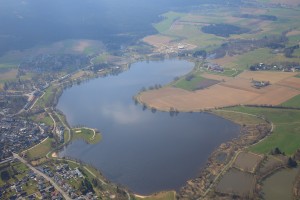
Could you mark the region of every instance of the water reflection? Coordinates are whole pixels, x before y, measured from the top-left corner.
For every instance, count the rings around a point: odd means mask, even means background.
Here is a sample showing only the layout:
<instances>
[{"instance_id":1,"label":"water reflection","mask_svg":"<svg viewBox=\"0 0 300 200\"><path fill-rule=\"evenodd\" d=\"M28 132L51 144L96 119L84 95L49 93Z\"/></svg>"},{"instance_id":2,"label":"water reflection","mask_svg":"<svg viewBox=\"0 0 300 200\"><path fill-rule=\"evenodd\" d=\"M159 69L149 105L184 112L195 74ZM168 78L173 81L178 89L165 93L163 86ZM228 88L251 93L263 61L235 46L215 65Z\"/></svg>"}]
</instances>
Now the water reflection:
<instances>
[{"instance_id":1,"label":"water reflection","mask_svg":"<svg viewBox=\"0 0 300 200\"><path fill-rule=\"evenodd\" d=\"M142 88L160 84L163 85L171 81L176 77L187 73L193 68L193 64L185 61L173 60L168 60L161 62L142 62L133 64L130 70L115 76L110 76L90 81L79 86L75 86L65 91L59 101L58 107L66 114L68 121L71 125L82 124L99 129L103 135L103 140L97 145L88 145L82 141L75 141L61 152L60 156L69 156L94 165L109 179L114 182L125 185L135 192L142 194L149 194L162 190L177 189L184 185L188 179L195 177L204 165L211 152L222 143L236 136L240 127L223 119L207 113L178 113L175 109L170 112L162 112L147 109L142 105L137 105L132 98Z\"/></svg>"}]
</instances>

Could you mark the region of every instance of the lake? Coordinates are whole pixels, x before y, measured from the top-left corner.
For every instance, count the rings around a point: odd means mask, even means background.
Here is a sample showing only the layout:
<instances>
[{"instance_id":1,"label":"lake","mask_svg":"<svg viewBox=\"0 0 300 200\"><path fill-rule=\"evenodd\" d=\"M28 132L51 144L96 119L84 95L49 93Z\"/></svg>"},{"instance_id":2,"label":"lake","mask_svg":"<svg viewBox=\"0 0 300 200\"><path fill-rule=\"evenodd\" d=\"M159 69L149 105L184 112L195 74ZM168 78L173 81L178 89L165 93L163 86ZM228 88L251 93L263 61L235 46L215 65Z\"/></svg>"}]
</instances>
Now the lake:
<instances>
[{"instance_id":1,"label":"lake","mask_svg":"<svg viewBox=\"0 0 300 200\"><path fill-rule=\"evenodd\" d=\"M133 64L130 69L116 76L109 76L92 80L65 90L60 98L57 108L65 113L70 126L82 125L99 129L103 137L101 142L95 145L91 145L81 140L74 141L60 152L59 156L67 156L79 159L96 167L111 181L125 186L134 192L140 194L149 194L163 190L177 190L185 184L188 180L196 177L212 152L222 143L230 140L238 135L240 127L233 123L217 116L206 113L180 113L174 117L167 112L144 110L142 105L136 105L132 97L138 93L143 87L147 88L156 84L164 85L172 81L175 77L183 75L191 71L194 64L186 61L176 60L167 60L163 61L140 62Z\"/></svg>"}]
</instances>

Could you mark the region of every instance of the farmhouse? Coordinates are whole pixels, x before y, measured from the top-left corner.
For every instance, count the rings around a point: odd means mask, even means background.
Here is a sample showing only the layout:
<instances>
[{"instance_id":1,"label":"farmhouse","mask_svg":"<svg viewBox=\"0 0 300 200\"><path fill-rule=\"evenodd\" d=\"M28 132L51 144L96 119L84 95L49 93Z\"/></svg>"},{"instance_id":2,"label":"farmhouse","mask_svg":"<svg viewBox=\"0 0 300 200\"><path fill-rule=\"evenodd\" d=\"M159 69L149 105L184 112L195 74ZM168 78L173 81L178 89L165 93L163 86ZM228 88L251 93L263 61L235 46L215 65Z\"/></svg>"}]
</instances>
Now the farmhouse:
<instances>
[{"instance_id":1,"label":"farmhouse","mask_svg":"<svg viewBox=\"0 0 300 200\"><path fill-rule=\"evenodd\" d=\"M258 89L265 87L271 84L270 83L269 81L257 81L253 80L252 82L253 86L254 87Z\"/></svg>"}]
</instances>

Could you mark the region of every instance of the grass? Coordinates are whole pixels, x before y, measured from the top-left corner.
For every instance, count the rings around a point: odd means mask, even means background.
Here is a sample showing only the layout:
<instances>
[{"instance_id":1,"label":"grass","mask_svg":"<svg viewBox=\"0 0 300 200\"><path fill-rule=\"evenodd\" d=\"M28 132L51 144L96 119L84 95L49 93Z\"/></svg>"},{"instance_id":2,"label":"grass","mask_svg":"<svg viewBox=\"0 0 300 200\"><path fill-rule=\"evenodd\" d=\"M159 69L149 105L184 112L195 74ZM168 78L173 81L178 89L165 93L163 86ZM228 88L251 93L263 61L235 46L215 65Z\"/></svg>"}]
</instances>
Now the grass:
<instances>
[{"instance_id":1,"label":"grass","mask_svg":"<svg viewBox=\"0 0 300 200\"><path fill-rule=\"evenodd\" d=\"M290 107L299 108L300 108L300 95L298 95L289 100L283 103L282 106Z\"/></svg>"},{"instance_id":2,"label":"grass","mask_svg":"<svg viewBox=\"0 0 300 200\"><path fill-rule=\"evenodd\" d=\"M221 76L234 77L238 75L244 71L245 70L239 69L232 69L226 68L225 67L224 72L220 73L221 72L216 72L208 70L205 70L206 73L219 75Z\"/></svg>"},{"instance_id":3,"label":"grass","mask_svg":"<svg viewBox=\"0 0 300 200\"><path fill-rule=\"evenodd\" d=\"M6 181L10 183L16 182L14 181L16 180L12 177L14 176L20 180L21 179L26 175L29 170L26 165L20 162L15 162L13 163L6 163L1 165L0 168L0 172L5 171L7 171L8 172L10 176L9 180ZM0 187L4 185L5 183L2 179L1 177L0 179ZM18 175L14 173L14 170L20 172Z\"/></svg>"},{"instance_id":4,"label":"grass","mask_svg":"<svg viewBox=\"0 0 300 200\"><path fill-rule=\"evenodd\" d=\"M232 121L236 123L241 125L248 124L257 124L265 122L261 119L250 115L238 113L225 111L223 110L214 110L216 111L211 111L215 114L224 118Z\"/></svg>"},{"instance_id":5,"label":"grass","mask_svg":"<svg viewBox=\"0 0 300 200\"><path fill-rule=\"evenodd\" d=\"M136 197L134 198L137 200L175 200L176 198L176 193L173 191L168 191L164 192L161 192L157 194L152 195L144 198Z\"/></svg>"},{"instance_id":6,"label":"grass","mask_svg":"<svg viewBox=\"0 0 300 200\"><path fill-rule=\"evenodd\" d=\"M31 149L27 152L27 155L29 159L35 159L40 158L46 156L48 152L52 150L51 143L55 140L52 138L48 138L47 140Z\"/></svg>"},{"instance_id":7,"label":"grass","mask_svg":"<svg viewBox=\"0 0 300 200\"><path fill-rule=\"evenodd\" d=\"M101 139L102 138L100 133L97 133L97 130L95 135L93 138L94 133L93 130L88 129L84 128L76 128L74 129L73 130L72 140L82 139L88 143L90 144L94 144L98 143Z\"/></svg>"},{"instance_id":8,"label":"grass","mask_svg":"<svg viewBox=\"0 0 300 200\"><path fill-rule=\"evenodd\" d=\"M165 19L162 21L153 25L156 30L161 33L165 32L166 31L172 26L173 22L180 18L181 17L185 15L186 14L174 12L171 11L171 12L166 13L162 15Z\"/></svg>"},{"instance_id":9,"label":"grass","mask_svg":"<svg viewBox=\"0 0 300 200\"><path fill-rule=\"evenodd\" d=\"M272 134L262 141L255 145L250 147L250 151L257 153L268 153L277 146L280 149L288 155L293 155L296 151L296 150L300 148L300 111L296 110L277 109L265 108L241 107L236 107L232 108L228 108L225 110L229 110L248 113L263 116L274 123L274 130Z\"/></svg>"},{"instance_id":10,"label":"grass","mask_svg":"<svg viewBox=\"0 0 300 200\"><path fill-rule=\"evenodd\" d=\"M186 90L193 91L197 89L197 85L202 81L206 79L204 78L199 75L194 75L196 76L189 81L185 79L187 78L183 77L182 77L172 85L178 88L184 89Z\"/></svg>"},{"instance_id":11,"label":"grass","mask_svg":"<svg viewBox=\"0 0 300 200\"><path fill-rule=\"evenodd\" d=\"M107 61L108 59L109 54L107 53L103 53L99 55L93 59L93 63L96 64L103 63Z\"/></svg>"}]
</instances>

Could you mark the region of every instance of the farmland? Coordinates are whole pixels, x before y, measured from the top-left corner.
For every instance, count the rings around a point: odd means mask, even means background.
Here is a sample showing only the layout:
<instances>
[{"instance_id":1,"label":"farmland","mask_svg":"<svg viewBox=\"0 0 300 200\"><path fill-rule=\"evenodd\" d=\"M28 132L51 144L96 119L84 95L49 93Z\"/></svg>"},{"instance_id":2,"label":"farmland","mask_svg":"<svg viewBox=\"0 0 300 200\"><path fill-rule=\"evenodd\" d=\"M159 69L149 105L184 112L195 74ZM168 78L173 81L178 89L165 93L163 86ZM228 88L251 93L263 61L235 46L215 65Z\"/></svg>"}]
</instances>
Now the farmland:
<instances>
[{"instance_id":1,"label":"farmland","mask_svg":"<svg viewBox=\"0 0 300 200\"><path fill-rule=\"evenodd\" d=\"M241 152L236 159L233 165L235 167L241 170L242 171L251 172L249 173L254 172L258 164L262 159L263 157L259 155L251 153L243 152Z\"/></svg>"},{"instance_id":2,"label":"farmland","mask_svg":"<svg viewBox=\"0 0 300 200\"><path fill-rule=\"evenodd\" d=\"M295 168L297 169L283 169L267 178L266 179L263 183L263 188L264 198L267 200L274 200L289 199L293 199L293 185L299 169Z\"/></svg>"},{"instance_id":3,"label":"farmland","mask_svg":"<svg viewBox=\"0 0 300 200\"><path fill-rule=\"evenodd\" d=\"M222 78L221 82L205 88L201 88L202 90L193 91L197 88L196 86L202 82L204 77L209 77L218 81L221 77L214 75L209 75L205 74L197 77L193 80L187 81L186 79L182 79L174 83L175 87L167 86L161 89L148 91L142 93L138 96L138 100L154 108L167 111L172 107L180 111L194 111L238 105L242 104L261 105L278 105L300 94L300 91L295 87L295 83L300 85L300 79L294 77L296 73L268 72L264 71L260 72L245 71L237 76L236 78ZM258 89L253 87L252 80L261 81L269 81L272 85Z\"/></svg>"},{"instance_id":4,"label":"farmland","mask_svg":"<svg viewBox=\"0 0 300 200\"><path fill-rule=\"evenodd\" d=\"M244 173L236 169L233 168L227 172L221 180L216 187L216 191L220 193L224 193L229 194L227 193L237 194L240 196L247 196L252 197L252 191L254 190L255 184L255 180L253 175L252 174Z\"/></svg>"},{"instance_id":5,"label":"farmland","mask_svg":"<svg viewBox=\"0 0 300 200\"><path fill-rule=\"evenodd\" d=\"M300 146L300 136L299 132L300 126L300 111L296 110L275 109L265 108L241 107L237 107L233 108L229 108L225 110L228 110L240 112L252 114L260 116L264 116L267 119L273 122L275 129L274 127L273 133L264 140L248 148L252 151L256 153L268 153L277 146L280 149L288 155L293 155Z\"/></svg>"}]
</instances>

